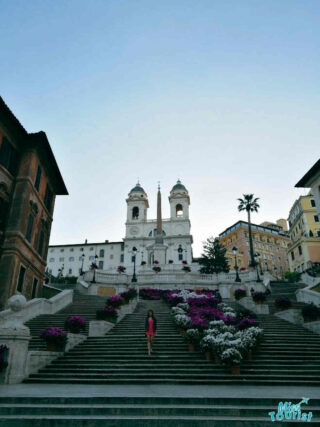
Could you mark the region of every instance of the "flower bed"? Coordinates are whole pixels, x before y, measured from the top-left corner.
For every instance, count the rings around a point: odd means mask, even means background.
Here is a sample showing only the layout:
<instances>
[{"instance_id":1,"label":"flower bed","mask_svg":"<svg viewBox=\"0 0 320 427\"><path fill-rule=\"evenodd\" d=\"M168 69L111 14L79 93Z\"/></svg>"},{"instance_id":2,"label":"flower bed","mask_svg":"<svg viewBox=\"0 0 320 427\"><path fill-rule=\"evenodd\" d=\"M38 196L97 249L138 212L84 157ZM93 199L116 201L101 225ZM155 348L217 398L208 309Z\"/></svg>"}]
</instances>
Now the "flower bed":
<instances>
[{"instance_id":1,"label":"flower bed","mask_svg":"<svg viewBox=\"0 0 320 427\"><path fill-rule=\"evenodd\" d=\"M137 297L137 292L135 288L129 288L128 290L121 293L120 296L124 299L125 303L129 303L132 300Z\"/></svg>"},{"instance_id":2,"label":"flower bed","mask_svg":"<svg viewBox=\"0 0 320 427\"><path fill-rule=\"evenodd\" d=\"M118 312L114 307L108 306L104 308L104 309L96 311L96 319L98 320L102 320L112 322L116 322L118 316Z\"/></svg>"},{"instance_id":3,"label":"flower bed","mask_svg":"<svg viewBox=\"0 0 320 427\"><path fill-rule=\"evenodd\" d=\"M107 299L106 304L107 307L112 307L118 309L124 304L124 299L119 295L114 295L116 296L111 296Z\"/></svg>"},{"instance_id":4,"label":"flower bed","mask_svg":"<svg viewBox=\"0 0 320 427\"><path fill-rule=\"evenodd\" d=\"M60 328L52 327L48 328L40 331L39 335L46 343L48 352L49 351L63 351L67 341L67 333Z\"/></svg>"},{"instance_id":5,"label":"flower bed","mask_svg":"<svg viewBox=\"0 0 320 427\"><path fill-rule=\"evenodd\" d=\"M73 333L77 334L81 332L79 331L84 331L86 326L86 322L84 318L80 316L74 315L75 316L70 316L65 322L65 329L70 332Z\"/></svg>"}]
</instances>

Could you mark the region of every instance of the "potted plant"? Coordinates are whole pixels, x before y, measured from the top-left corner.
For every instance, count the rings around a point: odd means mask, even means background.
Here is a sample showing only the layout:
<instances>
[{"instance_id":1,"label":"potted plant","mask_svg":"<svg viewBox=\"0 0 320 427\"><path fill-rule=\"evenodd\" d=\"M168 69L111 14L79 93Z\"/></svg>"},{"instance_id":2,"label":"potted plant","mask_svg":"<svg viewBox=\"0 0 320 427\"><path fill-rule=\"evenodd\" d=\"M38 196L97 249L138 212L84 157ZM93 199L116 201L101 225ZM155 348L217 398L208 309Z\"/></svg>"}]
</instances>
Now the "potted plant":
<instances>
[{"instance_id":1,"label":"potted plant","mask_svg":"<svg viewBox=\"0 0 320 427\"><path fill-rule=\"evenodd\" d=\"M184 314L176 314L174 317L174 321L177 325L179 328L181 333L182 333L191 326L191 321L190 317Z\"/></svg>"},{"instance_id":2,"label":"potted plant","mask_svg":"<svg viewBox=\"0 0 320 427\"><path fill-rule=\"evenodd\" d=\"M114 295L116 296L111 296L107 299L106 304L107 306L112 307L119 310L124 303L124 299L119 295Z\"/></svg>"},{"instance_id":3,"label":"potted plant","mask_svg":"<svg viewBox=\"0 0 320 427\"><path fill-rule=\"evenodd\" d=\"M155 266L154 265L153 270L155 273L159 273L161 271L161 267L157 266Z\"/></svg>"},{"instance_id":4,"label":"potted plant","mask_svg":"<svg viewBox=\"0 0 320 427\"><path fill-rule=\"evenodd\" d=\"M125 267L121 265L120 264L117 268L117 272L120 274L124 273L126 271L126 267Z\"/></svg>"},{"instance_id":5,"label":"potted plant","mask_svg":"<svg viewBox=\"0 0 320 427\"><path fill-rule=\"evenodd\" d=\"M240 364L242 357L240 352L237 348L233 347L229 347L222 352L221 357L222 363L230 367L231 367L231 373L234 375L239 375L240 373Z\"/></svg>"},{"instance_id":6,"label":"potted plant","mask_svg":"<svg viewBox=\"0 0 320 427\"><path fill-rule=\"evenodd\" d=\"M128 290L121 293L120 296L124 299L124 303L127 304L133 299L137 297L137 291L133 288L129 288Z\"/></svg>"},{"instance_id":7,"label":"potted plant","mask_svg":"<svg viewBox=\"0 0 320 427\"><path fill-rule=\"evenodd\" d=\"M110 306L108 306L104 308L104 309L96 311L96 319L98 320L102 320L114 323L116 322L118 315L118 313L116 309Z\"/></svg>"},{"instance_id":8,"label":"potted plant","mask_svg":"<svg viewBox=\"0 0 320 427\"><path fill-rule=\"evenodd\" d=\"M141 261L141 266L142 266L146 265L146 261Z\"/></svg>"},{"instance_id":9,"label":"potted plant","mask_svg":"<svg viewBox=\"0 0 320 427\"><path fill-rule=\"evenodd\" d=\"M245 289L239 288L237 288L234 293L235 298L236 300L240 300L242 298L246 297L247 294Z\"/></svg>"},{"instance_id":10,"label":"potted plant","mask_svg":"<svg viewBox=\"0 0 320 427\"><path fill-rule=\"evenodd\" d=\"M154 260L153 263L157 265L158 263L159 265L159 261L158 260Z\"/></svg>"},{"instance_id":11,"label":"potted plant","mask_svg":"<svg viewBox=\"0 0 320 427\"><path fill-rule=\"evenodd\" d=\"M186 272L191 272L191 268L188 266L183 266L182 270Z\"/></svg>"},{"instance_id":12,"label":"potted plant","mask_svg":"<svg viewBox=\"0 0 320 427\"><path fill-rule=\"evenodd\" d=\"M318 307L311 303L306 305L302 308L301 313L303 317L305 322L309 322L318 320L320 317L320 310Z\"/></svg>"},{"instance_id":13,"label":"potted plant","mask_svg":"<svg viewBox=\"0 0 320 427\"><path fill-rule=\"evenodd\" d=\"M280 297L282 296L275 298L275 304L276 308L280 310L284 310L289 309L292 305L291 300L287 297Z\"/></svg>"},{"instance_id":14,"label":"potted plant","mask_svg":"<svg viewBox=\"0 0 320 427\"><path fill-rule=\"evenodd\" d=\"M208 361L212 359L212 351L211 353L212 348L212 344L214 337L211 335L206 335L201 339L200 344L200 348L205 355L206 360L208 360Z\"/></svg>"},{"instance_id":15,"label":"potted plant","mask_svg":"<svg viewBox=\"0 0 320 427\"><path fill-rule=\"evenodd\" d=\"M182 260L182 264L186 265L187 263L187 261L186 260Z\"/></svg>"},{"instance_id":16,"label":"potted plant","mask_svg":"<svg viewBox=\"0 0 320 427\"><path fill-rule=\"evenodd\" d=\"M74 315L75 316L70 316L65 322L65 329L70 332L75 334L79 334L81 332L79 331L84 331L86 327L86 322L84 318L80 316Z\"/></svg>"},{"instance_id":17,"label":"potted plant","mask_svg":"<svg viewBox=\"0 0 320 427\"><path fill-rule=\"evenodd\" d=\"M263 292L256 291L258 292L252 292L252 297L253 301L257 303L257 304L261 304L265 301L266 297L265 293Z\"/></svg>"},{"instance_id":18,"label":"potted plant","mask_svg":"<svg viewBox=\"0 0 320 427\"><path fill-rule=\"evenodd\" d=\"M201 338L201 334L199 330L197 329L188 329L184 334L184 338L185 340L188 344L188 349L191 353L192 352L195 350L195 346L200 343Z\"/></svg>"},{"instance_id":19,"label":"potted plant","mask_svg":"<svg viewBox=\"0 0 320 427\"><path fill-rule=\"evenodd\" d=\"M54 327L50 327L48 328L40 331L39 336L46 342L47 350L48 351L63 351L67 341L67 333L60 328Z\"/></svg>"},{"instance_id":20,"label":"potted plant","mask_svg":"<svg viewBox=\"0 0 320 427\"><path fill-rule=\"evenodd\" d=\"M9 349L7 345L3 344L1 344L0 347L0 373L4 371L8 365L8 361Z\"/></svg>"},{"instance_id":21,"label":"potted plant","mask_svg":"<svg viewBox=\"0 0 320 427\"><path fill-rule=\"evenodd\" d=\"M168 262L169 264L173 264L174 262L171 258Z\"/></svg>"}]
</instances>

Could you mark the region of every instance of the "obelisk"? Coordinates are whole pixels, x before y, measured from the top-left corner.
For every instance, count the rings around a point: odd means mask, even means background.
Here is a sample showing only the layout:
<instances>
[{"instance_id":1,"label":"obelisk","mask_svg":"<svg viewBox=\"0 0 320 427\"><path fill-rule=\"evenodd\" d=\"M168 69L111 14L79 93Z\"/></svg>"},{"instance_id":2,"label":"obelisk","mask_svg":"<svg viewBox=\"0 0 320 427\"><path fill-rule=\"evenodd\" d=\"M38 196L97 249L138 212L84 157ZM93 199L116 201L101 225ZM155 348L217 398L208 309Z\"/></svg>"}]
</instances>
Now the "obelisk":
<instances>
[{"instance_id":1,"label":"obelisk","mask_svg":"<svg viewBox=\"0 0 320 427\"><path fill-rule=\"evenodd\" d=\"M157 203L157 225L156 242L154 243L163 245L163 241L162 222L162 215L161 198L160 183L158 184Z\"/></svg>"}]
</instances>

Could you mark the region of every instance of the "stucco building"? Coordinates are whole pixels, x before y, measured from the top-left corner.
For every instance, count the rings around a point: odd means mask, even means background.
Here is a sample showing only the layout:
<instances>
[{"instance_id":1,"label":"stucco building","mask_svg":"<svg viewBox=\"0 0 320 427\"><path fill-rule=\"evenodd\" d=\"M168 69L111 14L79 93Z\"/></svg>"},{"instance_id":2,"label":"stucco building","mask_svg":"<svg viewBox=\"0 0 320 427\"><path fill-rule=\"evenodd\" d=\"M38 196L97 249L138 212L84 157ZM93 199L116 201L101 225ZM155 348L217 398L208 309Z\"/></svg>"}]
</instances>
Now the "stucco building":
<instances>
[{"instance_id":1,"label":"stucco building","mask_svg":"<svg viewBox=\"0 0 320 427\"><path fill-rule=\"evenodd\" d=\"M22 293L28 298L40 297L46 264L47 252L56 195L64 195L68 194L62 177L45 133L41 132L29 134L0 97L0 305L4 307L7 299L14 293Z\"/></svg>"}]
</instances>

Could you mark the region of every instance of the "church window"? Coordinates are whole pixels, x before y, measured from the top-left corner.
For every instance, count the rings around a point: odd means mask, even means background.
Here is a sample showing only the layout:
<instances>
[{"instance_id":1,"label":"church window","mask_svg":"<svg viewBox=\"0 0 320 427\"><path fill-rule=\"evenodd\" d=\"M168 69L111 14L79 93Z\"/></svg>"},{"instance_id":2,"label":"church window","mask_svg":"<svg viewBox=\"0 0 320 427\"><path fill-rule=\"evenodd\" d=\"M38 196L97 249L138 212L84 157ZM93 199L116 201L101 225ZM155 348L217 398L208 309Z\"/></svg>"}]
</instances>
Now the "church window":
<instances>
[{"instance_id":1,"label":"church window","mask_svg":"<svg viewBox=\"0 0 320 427\"><path fill-rule=\"evenodd\" d=\"M133 207L132 212L132 219L138 219L139 217L139 207Z\"/></svg>"},{"instance_id":2,"label":"church window","mask_svg":"<svg viewBox=\"0 0 320 427\"><path fill-rule=\"evenodd\" d=\"M180 217L183 216L183 208L181 204L177 204L176 207L176 217Z\"/></svg>"}]
</instances>

